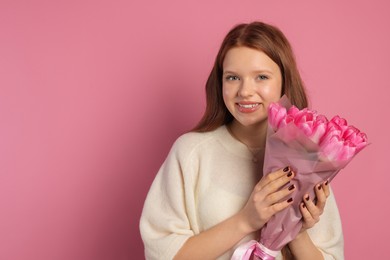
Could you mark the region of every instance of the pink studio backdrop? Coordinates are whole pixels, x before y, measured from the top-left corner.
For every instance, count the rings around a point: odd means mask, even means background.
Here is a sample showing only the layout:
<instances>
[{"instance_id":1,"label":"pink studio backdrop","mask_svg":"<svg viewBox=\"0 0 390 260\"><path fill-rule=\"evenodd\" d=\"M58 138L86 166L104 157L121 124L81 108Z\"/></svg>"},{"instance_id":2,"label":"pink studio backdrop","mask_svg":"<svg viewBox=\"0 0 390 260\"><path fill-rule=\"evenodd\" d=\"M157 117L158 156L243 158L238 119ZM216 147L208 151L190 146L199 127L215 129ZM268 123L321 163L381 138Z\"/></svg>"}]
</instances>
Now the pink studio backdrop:
<instances>
[{"instance_id":1,"label":"pink studio backdrop","mask_svg":"<svg viewBox=\"0 0 390 260\"><path fill-rule=\"evenodd\" d=\"M286 33L295 50L300 69L308 87L313 107L330 116L338 113L360 128L366 131L372 144L335 178L333 185L343 220L347 259L382 259L390 254L388 242L390 212L386 199L389 194L390 173L387 164L389 141L387 136L388 112L390 41L388 30L390 21L388 1L227 1L113 1L109 0L47 1L0 0L0 259L9 260L119 260L144 258L138 223L145 197L152 181L175 139L198 121L204 109L204 84L223 36L235 23L262 20L277 25Z\"/></svg>"}]
</instances>

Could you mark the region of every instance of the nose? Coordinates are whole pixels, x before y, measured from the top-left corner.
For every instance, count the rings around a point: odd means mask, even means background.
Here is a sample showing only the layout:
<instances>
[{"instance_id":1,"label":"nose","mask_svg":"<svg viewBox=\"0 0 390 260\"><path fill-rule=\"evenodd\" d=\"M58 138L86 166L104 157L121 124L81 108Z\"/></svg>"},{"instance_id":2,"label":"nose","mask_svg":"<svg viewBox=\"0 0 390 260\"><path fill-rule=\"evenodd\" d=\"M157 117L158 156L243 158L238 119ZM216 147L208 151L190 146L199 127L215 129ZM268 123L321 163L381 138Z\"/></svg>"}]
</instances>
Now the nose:
<instances>
[{"instance_id":1,"label":"nose","mask_svg":"<svg viewBox=\"0 0 390 260\"><path fill-rule=\"evenodd\" d=\"M254 83L247 79L245 79L241 81L240 87L238 91L238 96L243 97L249 97L253 95L254 93Z\"/></svg>"}]
</instances>

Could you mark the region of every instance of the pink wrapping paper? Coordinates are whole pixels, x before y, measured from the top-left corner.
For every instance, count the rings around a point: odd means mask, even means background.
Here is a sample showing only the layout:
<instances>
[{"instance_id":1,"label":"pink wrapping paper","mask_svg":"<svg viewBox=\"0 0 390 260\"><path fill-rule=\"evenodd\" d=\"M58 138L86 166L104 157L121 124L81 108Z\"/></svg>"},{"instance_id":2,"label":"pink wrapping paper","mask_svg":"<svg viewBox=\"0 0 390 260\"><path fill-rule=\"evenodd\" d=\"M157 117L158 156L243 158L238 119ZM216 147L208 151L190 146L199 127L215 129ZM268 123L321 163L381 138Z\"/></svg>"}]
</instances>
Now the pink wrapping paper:
<instances>
[{"instance_id":1,"label":"pink wrapping paper","mask_svg":"<svg viewBox=\"0 0 390 260\"><path fill-rule=\"evenodd\" d=\"M278 251L286 244L295 238L302 226L301 216L299 205L302 201L303 196L308 193L311 199L315 198L314 188L316 184L320 183L327 180L331 181L339 171L347 165L348 161L336 162L324 162L318 161L318 157L317 152L307 153L304 149L299 141L302 137L303 140L309 141L305 136L297 136L296 140L290 140L289 143L294 142L294 148L287 146L283 140L291 137L285 135L285 131L292 131L287 128L296 128L295 124L290 124L276 133L272 134L271 130L267 140L263 172L268 173L273 172L288 165L295 172L295 176L289 185L294 184L297 190L292 194L293 202L291 206L273 216L261 230L261 237L259 242L269 249Z\"/></svg>"},{"instance_id":2,"label":"pink wrapping paper","mask_svg":"<svg viewBox=\"0 0 390 260\"><path fill-rule=\"evenodd\" d=\"M241 259L257 259L270 260L274 259L277 253L288 243L295 238L301 229L302 225L302 216L299 207L304 195L308 193L313 201L315 197L314 186L327 180L330 182L342 168L344 168L353 158L341 161L321 161L320 147L309 138L292 122L275 131L269 123L267 134L263 173L267 174L288 166L295 172L295 176L288 185L294 184L296 188L292 195L293 201L292 205L274 215L261 230L261 235L259 241L251 241L244 245L239 247L234 253L232 259L236 260ZM279 102L280 104L288 109L291 105L288 99L284 95Z\"/></svg>"}]
</instances>

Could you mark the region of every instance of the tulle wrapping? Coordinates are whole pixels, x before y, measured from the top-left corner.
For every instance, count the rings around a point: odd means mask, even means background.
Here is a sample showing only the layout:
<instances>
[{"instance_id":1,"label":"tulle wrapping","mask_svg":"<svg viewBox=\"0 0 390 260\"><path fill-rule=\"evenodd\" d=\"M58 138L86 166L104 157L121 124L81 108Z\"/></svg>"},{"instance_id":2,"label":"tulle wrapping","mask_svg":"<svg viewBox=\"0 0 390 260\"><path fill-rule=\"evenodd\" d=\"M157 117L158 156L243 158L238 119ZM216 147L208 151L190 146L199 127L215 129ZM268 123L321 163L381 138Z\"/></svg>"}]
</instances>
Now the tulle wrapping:
<instances>
[{"instance_id":1,"label":"tulle wrapping","mask_svg":"<svg viewBox=\"0 0 390 260\"><path fill-rule=\"evenodd\" d=\"M270 249L278 251L286 244L295 238L302 226L301 216L299 205L302 201L303 196L308 193L311 199L315 198L314 188L316 184L320 183L327 180L331 181L340 170L345 167L348 161L338 162L326 162L318 161L318 154L315 152L308 153L301 145L299 141L301 137L308 138L297 133L297 139L292 141L286 132L299 131L294 124L289 124L281 131L271 134L267 138L264 165L264 173L268 173L273 172L288 165L295 172L295 176L289 185L294 184L296 188L295 192L292 194L293 202L291 206L273 216L261 230L261 237L259 242ZM293 143L293 147L286 145L285 140L289 140L289 144ZM302 141L311 141L302 139Z\"/></svg>"},{"instance_id":2,"label":"tulle wrapping","mask_svg":"<svg viewBox=\"0 0 390 260\"><path fill-rule=\"evenodd\" d=\"M270 123L268 124L264 162L263 171L265 175L288 166L294 171L295 176L286 187L292 184L296 187L292 195L293 201L292 205L274 215L261 230L259 241L252 240L248 243L237 248L233 255L232 259L237 260L255 259L270 260L275 259L276 254L288 243L293 240L302 228L302 216L300 210L300 204L305 194L309 194L311 200L316 198L314 189L316 185L327 180L330 182L337 174L342 169L349 163L358 152L347 160L338 160L330 161L325 159L320 153L320 149L319 144L314 143L305 133L292 122L291 122L280 128L275 132ZM287 109L291 108L291 103L285 95L277 102Z\"/></svg>"},{"instance_id":3,"label":"tulle wrapping","mask_svg":"<svg viewBox=\"0 0 390 260\"><path fill-rule=\"evenodd\" d=\"M267 174L288 166L294 171L295 176L289 185L294 184L296 188L292 195L293 201L292 206L288 207L282 211L273 216L261 230L261 234L259 242L267 248L276 251L281 250L284 246L296 237L302 226L302 216L299 207L303 197L307 192L310 196L310 199L314 199L315 195L314 188L316 184L326 181L331 181L341 169L345 167L351 160L343 161L320 161L319 146L313 142L292 122L275 132L270 125L268 126L264 161L263 174ZM278 102L288 109L291 105L288 98L284 97Z\"/></svg>"}]
</instances>

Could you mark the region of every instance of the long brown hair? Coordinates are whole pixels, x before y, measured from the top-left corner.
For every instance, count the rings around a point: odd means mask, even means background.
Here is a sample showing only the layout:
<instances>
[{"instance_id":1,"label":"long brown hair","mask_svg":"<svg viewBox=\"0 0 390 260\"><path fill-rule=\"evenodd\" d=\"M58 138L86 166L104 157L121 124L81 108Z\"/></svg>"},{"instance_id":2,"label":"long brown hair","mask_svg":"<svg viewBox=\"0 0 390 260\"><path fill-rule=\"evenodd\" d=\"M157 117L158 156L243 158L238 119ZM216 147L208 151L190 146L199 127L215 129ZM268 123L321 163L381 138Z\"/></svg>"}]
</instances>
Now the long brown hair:
<instances>
[{"instance_id":1,"label":"long brown hair","mask_svg":"<svg viewBox=\"0 0 390 260\"><path fill-rule=\"evenodd\" d=\"M232 48L243 46L259 50L263 52L267 55L279 66L282 76L282 95L284 94L290 99L291 103L300 108L307 107L308 102L303 82L299 73L291 46L284 34L277 28L271 25L261 22L254 22L247 24L240 24L231 29L224 39L218 53L213 67L206 84L206 110L198 125L192 130L198 132L205 132L214 130L220 126L228 123L232 121L233 117L227 109L224 103L222 93L222 86L223 62L227 52Z\"/></svg>"}]
</instances>

